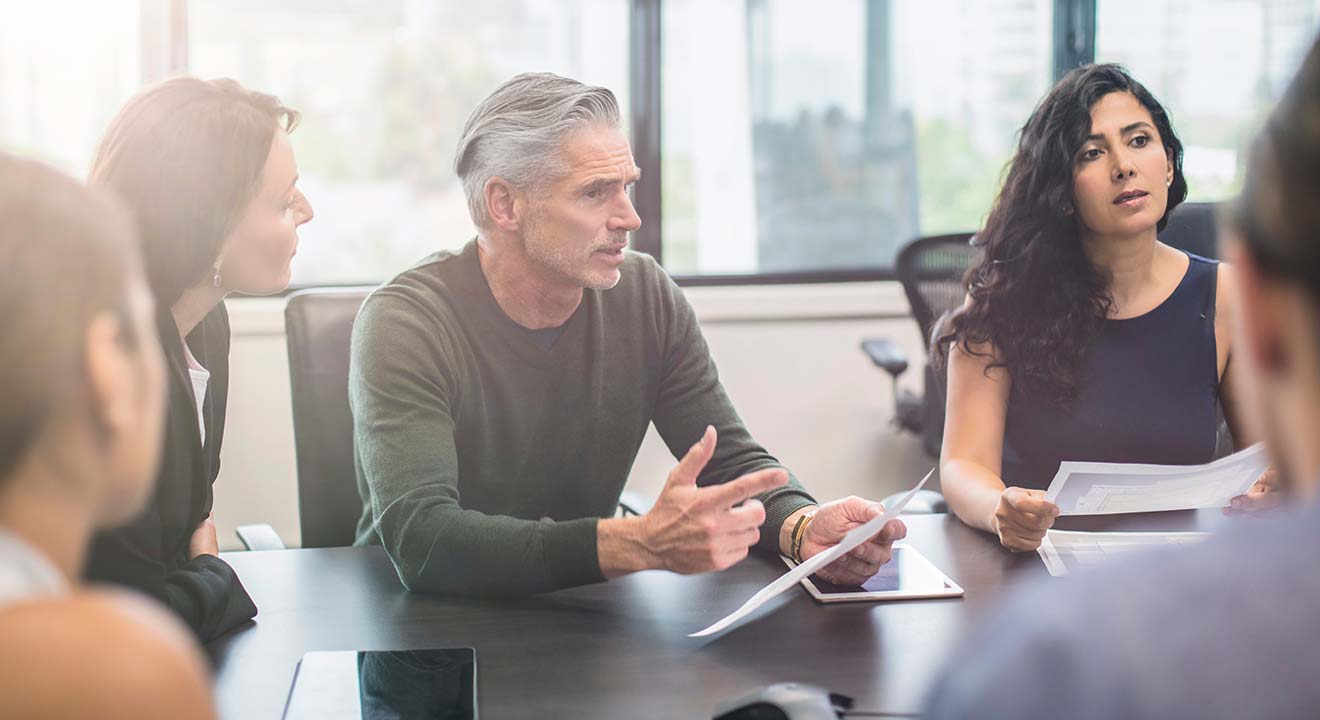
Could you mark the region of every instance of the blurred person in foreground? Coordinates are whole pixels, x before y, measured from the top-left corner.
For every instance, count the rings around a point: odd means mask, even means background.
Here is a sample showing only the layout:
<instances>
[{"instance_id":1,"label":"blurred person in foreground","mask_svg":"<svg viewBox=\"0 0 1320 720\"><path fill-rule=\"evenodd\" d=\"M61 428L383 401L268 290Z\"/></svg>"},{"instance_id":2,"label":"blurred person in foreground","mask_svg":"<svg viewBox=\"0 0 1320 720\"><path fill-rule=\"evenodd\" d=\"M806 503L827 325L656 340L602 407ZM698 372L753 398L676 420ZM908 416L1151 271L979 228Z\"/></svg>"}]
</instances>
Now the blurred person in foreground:
<instances>
[{"instance_id":1,"label":"blurred person in foreground","mask_svg":"<svg viewBox=\"0 0 1320 720\"><path fill-rule=\"evenodd\" d=\"M133 225L124 207L44 165L0 155L0 309L6 325L0 336L0 718L213 718L209 676L192 638L177 620L141 598L119 591L87 590L79 582L92 532L131 518L149 496L159 457L165 390L162 356L152 328L153 305L140 267Z\"/></svg>"}]
</instances>

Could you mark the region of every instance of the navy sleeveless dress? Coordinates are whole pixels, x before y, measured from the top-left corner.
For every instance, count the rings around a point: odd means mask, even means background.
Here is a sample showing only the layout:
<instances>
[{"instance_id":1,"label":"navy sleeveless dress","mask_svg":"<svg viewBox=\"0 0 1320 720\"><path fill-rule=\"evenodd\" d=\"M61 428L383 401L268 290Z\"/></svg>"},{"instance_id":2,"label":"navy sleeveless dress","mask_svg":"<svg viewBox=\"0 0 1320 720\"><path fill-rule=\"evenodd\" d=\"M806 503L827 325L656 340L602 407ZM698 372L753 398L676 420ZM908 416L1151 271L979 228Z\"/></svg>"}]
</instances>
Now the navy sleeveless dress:
<instances>
[{"instance_id":1,"label":"navy sleeveless dress","mask_svg":"<svg viewBox=\"0 0 1320 720\"><path fill-rule=\"evenodd\" d=\"M1010 395L1006 419L1002 477L1006 486L1047 489L1062 460L1192 465L1213 460L1220 419L1216 342L1214 328L1218 262L1190 254L1187 271L1171 296L1150 312L1135 318L1105 321L1101 332L1084 353L1078 377L1078 395L1072 406L1064 410L1042 399L1025 397L1014 387Z\"/></svg>"}]
</instances>

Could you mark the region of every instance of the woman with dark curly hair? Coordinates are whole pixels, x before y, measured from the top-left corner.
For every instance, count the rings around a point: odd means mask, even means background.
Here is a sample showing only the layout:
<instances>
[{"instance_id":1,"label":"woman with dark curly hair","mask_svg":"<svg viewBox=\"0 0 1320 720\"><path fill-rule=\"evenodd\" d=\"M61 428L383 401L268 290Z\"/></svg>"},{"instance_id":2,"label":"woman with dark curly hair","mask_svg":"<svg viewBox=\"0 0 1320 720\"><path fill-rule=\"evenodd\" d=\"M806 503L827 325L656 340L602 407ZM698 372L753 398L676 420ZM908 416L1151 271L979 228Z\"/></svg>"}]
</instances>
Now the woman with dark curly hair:
<instances>
[{"instance_id":1,"label":"woman with dark curly hair","mask_svg":"<svg viewBox=\"0 0 1320 720\"><path fill-rule=\"evenodd\" d=\"M937 359L948 363L947 416L941 460L941 484L951 508L966 524L996 534L1005 547L1022 551L1036 549L1060 510L1042 496L1062 460L1199 465L1214 457L1221 407L1240 445L1243 439L1236 412L1229 309L1232 275L1226 265L1172 248L1156 240L1173 209L1187 197L1181 146L1164 107L1120 66L1107 64L1077 68L1061 79L1028 119L999 195L977 240L984 254L967 275L968 301L950 317L937 341ZM1266 491L1261 483L1250 501Z\"/></svg>"}]
</instances>

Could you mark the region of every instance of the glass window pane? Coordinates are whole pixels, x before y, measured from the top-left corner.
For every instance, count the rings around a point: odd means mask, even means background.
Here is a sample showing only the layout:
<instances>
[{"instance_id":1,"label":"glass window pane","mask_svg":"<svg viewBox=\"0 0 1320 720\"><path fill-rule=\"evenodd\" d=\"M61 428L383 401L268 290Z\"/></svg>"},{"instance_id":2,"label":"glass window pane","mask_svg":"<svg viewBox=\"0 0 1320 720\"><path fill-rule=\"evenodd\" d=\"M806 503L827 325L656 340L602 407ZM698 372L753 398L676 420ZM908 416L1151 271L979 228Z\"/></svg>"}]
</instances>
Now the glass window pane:
<instances>
[{"instance_id":1,"label":"glass window pane","mask_svg":"<svg viewBox=\"0 0 1320 720\"><path fill-rule=\"evenodd\" d=\"M106 0L98 3L85 0L0 0L0 147L6 151L38 158L84 178L101 135L120 105L141 85L138 0Z\"/></svg>"},{"instance_id":2,"label":"glass window pane","mask_svg":"<svg viewBox=\"0 0 1320 720\"><path fill-rule=\"evenodd\" d=\"M664 263L674 274L747 273L888 267L902 244L916 236L977 229L989 207L1020 126L1052 80L1052 2L1048 0L837 0L826 5L788 0L750 0L713 3L697 0L665 0L664 11L662 158Z\"/></svg>"},{"instance_id":3,"label":"glass window pane","mask_svg":"<svg viewBox=\"0 0 1320 720\"><path fill-rule=\"evenodd\" d=\"M1097 61L1123 63L1167 108L1185 148L1184 170L1188 180L1190 200L1215 201L1229 196L1240 188L1245 152L1253 134L1298 67L1320 23L1320 3L1315 0L1102 0L1097 7Z\"/></svg>"},{"instance_id":4,"label":"glass window pane","mask_svg":"<svg viewBox=\"0 0 1320 720\"><path fill-rule=\"evenodd\" d=\"M203 77L231 76L252 88L275 94L304 115L292 137L301 175L300 185L316 209L316 219L300 229L301 240L293 283L380 282L434 250L460 247L474 235L461 187L452 169L453 154L464 123L475 105L499 84L521 71L550 71L613 89L627 111L629 0L491 0L479 3L421 0L194 0L189 3L190 71Z\"/></svg>"}]
</instances>

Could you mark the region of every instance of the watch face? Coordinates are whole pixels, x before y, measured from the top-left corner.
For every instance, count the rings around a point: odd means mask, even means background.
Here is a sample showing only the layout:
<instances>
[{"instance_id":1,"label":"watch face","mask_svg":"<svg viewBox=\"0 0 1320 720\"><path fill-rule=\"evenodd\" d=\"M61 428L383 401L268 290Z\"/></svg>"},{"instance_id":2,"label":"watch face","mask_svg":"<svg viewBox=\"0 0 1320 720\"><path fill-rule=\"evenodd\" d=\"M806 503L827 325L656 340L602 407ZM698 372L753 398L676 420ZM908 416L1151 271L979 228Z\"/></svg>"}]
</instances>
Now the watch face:
<instances>
[{"instance_id":1,"label":"watch face","mask_svg":"<svg viewBox=\"0 0 1320 720\"><path fill-rule=\"evenodd\" d=\"M331 652L313 652L305 655L299 665L284 716L284 720L402 720L415 719L475 720L477 716L475 651L470 648L395 651Z\"/></svg>"}]
</instances>

